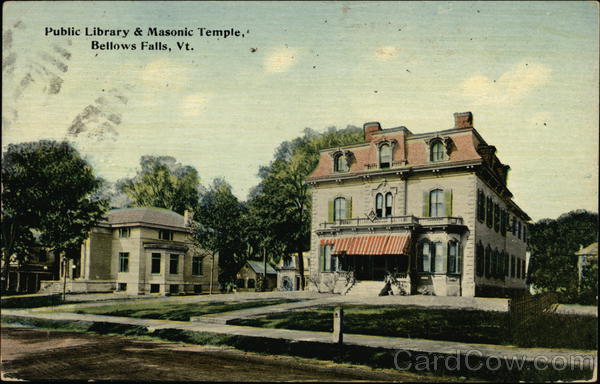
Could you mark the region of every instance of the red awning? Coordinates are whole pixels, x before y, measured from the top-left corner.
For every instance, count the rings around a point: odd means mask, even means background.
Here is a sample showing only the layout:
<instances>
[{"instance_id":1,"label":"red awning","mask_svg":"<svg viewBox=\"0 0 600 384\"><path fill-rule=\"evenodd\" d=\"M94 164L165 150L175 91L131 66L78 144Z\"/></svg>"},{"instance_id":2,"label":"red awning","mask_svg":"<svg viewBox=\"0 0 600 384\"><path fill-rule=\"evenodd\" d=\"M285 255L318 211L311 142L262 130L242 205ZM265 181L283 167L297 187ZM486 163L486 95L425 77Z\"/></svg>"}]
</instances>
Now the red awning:
<instances>
[{"instance_id":1,"label":"red awning","mask_svg":"<svg viewBox=\"0 0 600 384\"><path fill-rule=\"evenodd\" d=\"M410 242L410 236L386 235L372 235L366 236L330 239L321 239L321 246L334 245L333 254L339 254L344 253L352 255L379 255L386 254L390 255L397 254L408 254Z\"/></svg>"}]
</instances>

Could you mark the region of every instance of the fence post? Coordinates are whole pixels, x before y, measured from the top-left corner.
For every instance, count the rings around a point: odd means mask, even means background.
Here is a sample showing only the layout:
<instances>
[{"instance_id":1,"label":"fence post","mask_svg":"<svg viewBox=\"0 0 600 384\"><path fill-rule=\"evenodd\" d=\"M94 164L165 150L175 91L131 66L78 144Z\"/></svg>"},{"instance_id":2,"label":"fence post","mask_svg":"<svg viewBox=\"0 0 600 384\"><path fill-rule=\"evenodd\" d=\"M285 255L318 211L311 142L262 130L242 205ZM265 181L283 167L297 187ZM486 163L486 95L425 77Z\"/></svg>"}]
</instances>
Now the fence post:
<instances>
[{"instance_id":1,"label":"fence post","mask_svg":"<svg viewBox=\"0 0 600 384\"><path fill-rule=\"evenodd\" d=\"M333 342L339 344L343 344L343 307L339 306L334 309L333 324Z\"/></svg>"}]
</instances>

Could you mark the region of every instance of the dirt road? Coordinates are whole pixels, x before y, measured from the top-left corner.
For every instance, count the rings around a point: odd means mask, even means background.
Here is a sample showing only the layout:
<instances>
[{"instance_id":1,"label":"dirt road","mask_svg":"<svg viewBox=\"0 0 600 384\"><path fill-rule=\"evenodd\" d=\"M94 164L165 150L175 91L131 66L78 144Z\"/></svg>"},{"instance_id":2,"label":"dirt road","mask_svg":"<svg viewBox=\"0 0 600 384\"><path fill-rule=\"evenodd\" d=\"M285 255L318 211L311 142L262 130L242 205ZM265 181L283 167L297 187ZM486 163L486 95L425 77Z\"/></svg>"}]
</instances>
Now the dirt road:
<instances>
[{"instance_id":1,"label":"dirt road","mask_svg":"<svg viewBox=\"0 0 600 384\"><path fill-rule=\"evenodd\" d=\"M1 343L2 377L6 379L39 380L86 380L187 381L325 381L431 381L434 377L421 377L413 374L393 371L373 370L328 363L302 361L292 357L251 354L223 348L185 345L160 341L144 340L123 337L52 331L6 326L1 327Z\"/></svg>"}]
</instances>

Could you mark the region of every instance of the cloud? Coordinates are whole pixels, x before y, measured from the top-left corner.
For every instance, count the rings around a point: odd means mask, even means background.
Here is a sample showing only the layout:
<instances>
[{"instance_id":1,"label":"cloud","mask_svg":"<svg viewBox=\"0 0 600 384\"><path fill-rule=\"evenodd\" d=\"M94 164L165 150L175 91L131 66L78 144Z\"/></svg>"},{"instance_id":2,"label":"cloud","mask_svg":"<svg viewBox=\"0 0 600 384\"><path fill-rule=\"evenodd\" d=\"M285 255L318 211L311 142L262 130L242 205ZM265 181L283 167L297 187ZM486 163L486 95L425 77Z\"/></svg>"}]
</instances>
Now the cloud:
<instances>
[{"instance_id":1,"label":"cloud","mask_svg":"<svg viewBox=\"0 0 600 384\"><path fill-rule=\"evenodd\" d=\"M384 60L388 60L392 58L397 55L398 50L396 47L392 46L385 46L380 48L375 51L375 56L377 59Z\"/></svg>"},{"instance_id":2,"label":"cloud","mask_svg":"<svg viewBox=\"0 0 600 384\"><path fill-rule=\"evenodd\" d=\"M481 74L475 75L465 80L462 85L462 91L464 96L472 99L476 105L495 104L512 104L518 102L531 91L542 86L547 83L550 78L551 68L539 63L520 62L510 70L504 73L496 80L491 79Z\"/></svg>"},{"instance_id":3,"label":"cloud","mask_svg":"<svg viewBox=\"0 0 600 384\"><path fill-rule=\"evenodd\" d=\"M181 111L184 116L190 117L194 117L200 115L205 106L207 101L207 97L199 93L195 93L197 94L192 94L185 97L181 105Z\"/></svg>"},{"instance_id":4,"label":"cloud","mask_svg":"<svg viewBox=\"0 0 600 384\"><path fill-rule=\"evenodd\" d=\"M288 70L296 63L297 59L297 50L290 48L281 48L273 51L265 57L264 64L264 68L266 72L271 73L279 73L284 72Z\"/></svg>"}]
</instances>

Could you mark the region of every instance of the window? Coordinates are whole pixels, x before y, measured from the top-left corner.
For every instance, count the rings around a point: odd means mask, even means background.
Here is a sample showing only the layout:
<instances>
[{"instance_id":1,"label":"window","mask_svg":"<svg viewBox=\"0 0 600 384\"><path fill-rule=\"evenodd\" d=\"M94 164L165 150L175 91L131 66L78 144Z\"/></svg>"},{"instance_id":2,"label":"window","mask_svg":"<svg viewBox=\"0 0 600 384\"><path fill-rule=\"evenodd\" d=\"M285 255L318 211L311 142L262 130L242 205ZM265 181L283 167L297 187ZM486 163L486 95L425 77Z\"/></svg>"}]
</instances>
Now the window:
<instances>
[{"instance_id":1,"label":"window","mask_svg":"<svg viewBox=\"0 0 600 384\"><path fill-rule=\"evenodd\" d=\"M159 230L159 239L166 240L173 240L173 233L172 231L164 230Z\"/></svg>"},{"instance_id":2,"label":"window","mask_svg":"<svg viewBox=\"0 0 600 384\"><path fill-rule=\"evenodd\" d=\"M160 285L158 284L150 284L150 293L159 293L160 291Z\"/></svg>"},{"instance_id":3,"label":"window","mask_svg":"<svg viewBox=\"0 0 600 384\"><path fill-rule=\"evenodd\" d=\"M485 220L485 195L483 191L482 190L478 190L477 197L477 217L479 221L483 223Z\"/></svg>"},{"instance_id":4,"label":"window","mask_svg":"<svg viewBox=\"0 0 600 384\"><path fill-rule=\"evenodd\" d=\"M193 256L192 259L192 275L197 276L199 276L203 274L202 265L202 257L198 256Z\"/></svg>"},{"instance_id":5,"label":"window","mask_svg":"<svg viewBox=\"0 0 600 384\"><path fill-rule=\"evenodd\" d=\"M170 294L178 294L179 292L179 285L175 284L171 284L169 290Z\"/></svg>"},{"instance_id":6,"label":"window","mask_svg":"<svg viewBox=\"0 0 600 384\"><path fill-rule=\"evenodd\" d=\"M376 196L376 202L375 206L376 216L379 217L383 217L383 195L380 193L379 192Z\"/></svg>"},{"instance_id":7,"label":"window","mask_svg":"<svg viewBox=\"0 0 600 384\"><path fill-rule=\"evenodd\" d=\"M388 168L391 166L392 160L392 150L390 145L388 144L384 144L380 146L379 151L379 156L380 168Z\"/></svg>"},{"instance_id":8,"label":"window","mask_svg":"<svg viewBox=\"0 0 600 384\"><path fill-rule=\"evenodd\" d=\"M436 141L431 144L430 151L430 161L433 162L441 161L445 159L444 152L444 146L442 142L440 141Z\"/></svg>"},{"instance_id":9,"label":"window","mask_svg":"<svg viewBox=\"0 0 600 384\"><path fill-rule=\"evenodd\" d=\"M511 268L510 277L514 278L516 275L516 268L515 264L516 264L515 256L513 255L511 255Z\"/></svg>"},{"instance_id":10,"label":"window","mask_svg":"<svg viewBox=\"0 0 600 384\"><path fill-rule=\"evenodd\" d=\"M202 286L203 285L198 284L194 285L194 293L199 294L203 293L202 292Z\"/></svg>"},{"instance_id":11,"label":"window","mask_svg":"<svg viewBox=\"0 0 600 384\"><path fill-rule=\"evenodd\" d=\"M430 192L430 212L429 217L442 217L445 215L444 208L444 194L441 189L437 189Z\"/></svg>"},{"instance_id":12,"label":"window","mask_svg":"<svg viewBox=\"0 0 600 384\"><path fill-rule=\"evenodd\" d=\"M519 259L517 259L516 272L516 276L517 278L521 278L521 260Z\"/></svg>"},{"instance_id":13,"label":"window","mask_svg":"<svg viewBox=\"0 0 600 384\"><path fill-rule=\"evenodd\" d=\"M154 274L160 274L161 272L161 254L159 253L152 253L151 260L151 273Z\"/></svg>"},{"instance_id":14,"label":"window","mask_svg":"<svg viewBox=\"0 0 600 384\"><path fill-rule=\"evenodd\" d=\"M345 219L347 218L346 209L346 199L341 197L340 198L336 198L334 201L334 215L333 220L335 221Z\"/></svg>"},{"instance_id":15,"label":"window","mask_svg":"<svg viewBox=\"0 0 600 384\"><path fill-rule=\"evenodd\" d=\"M421 261L420 268L422 272L445 272L445 259L443 256L443 246L441 242L428 242L426 241L422 243L422 248Z\"/></svg>"},{"instance_id":16,"label":"window","mask_svg":"<svg viewBox=\"0 0 600 384\"><path fill-rule=\"evenodd\" d=\"M525 260L523 260L522 259L521 264L522 269L521 276L524 280L526 277L526 269Z\"/></svg>"},{"instance_id":17,"label":"window","mask_svg":"<svg viewBox=\"0 0 600 384\"><path fill-rule=\"evenodd\" d=\"M119 272L123 272L124 273L129 272L129 267L128 269L129 263L129 253L127 252L120 252L119 255Z\"/></svg>"},{"instance_id":18,"label":"window","mask_svg":"<svg viewBox=\"0 0 600 384\"><path fill-rule=\"evenodd\" d=\"M344 172L348 171L348 167L346 159L344 155L340 154L335 157L334 164L334 168L335 172Z\"/></svg>"},{"instance_id":19,"label":"window","mask_svg":"<svg viewBox=\"0 0 600 384\"><path fill-rule=\"evenodd\" d=\"M523 241L526 242L527 242L527 228L525 224L523 224Z\"/></svg>"},{"instance_id":20,"label":"window","mask_svg":"<svg viewBox=\"0 0 600 384\"><path fill-rule=\"evenodd\" d=\"M500 229L500 207L498 203L494 204L494 228L495 232L498 232Z\"/></svg>"},{"instance_id":21,"label":"window","mask_svg":"<svg viewBox=\"0 0 600 384\"><path fill-rule=\"evenodd\" d=\"M431 250L430 243L425 241L422 245L422 254L421 261L420 270L424 272L431 272Z\"/></svg>"},{"instance_id":22,"label":"window","mask_svg":"<svg viewBox=\"0 0 600 384\"><path fill-rule=\"evenodd\" d=\"M511 229L512 234L516 236L517 220L515 216L513 216L512 221L512 231Z\"/></svg>"},{"instance_id":23,"label":"window","mask_svg":"<svg viewBox=\"0 0 600 384\"><path fill-rule=\"evenodd\" d=\"M502 236L506 236L507 218L507 214L506 210L502 209L501 208L500 221L500 231Z\"/></svg>"},{"instance_id":24,"label":"window","mask_svg":"<svg viewBox=\"0 0 600 384\"><path fill-rule=\"evenodd\" d=\"M493 223L493 202L491 198L492 197L487 197L486 200L486 225L490 228L492 227Z\"/></svg>"},{"instance_id":25,"label":"window","mask_svg":"<svg viewBox=\"0 0 600 384\"><path fill-rule=\"evenodd\" d=\"M476 247L476 273L479 277L483 276L484 272L485 263L484 258L484 248L482 243L480 242Z\"/></svg>"},{"instance_id":26,"label":"window","mask_svg":"<svg viewBox=\"0 0 600 384\"><path fill-rule=\"evenodd\" d=\"M172 274L176 274L178 273L178 269L179 255L177 254L171 254L170 257L169 273Z\"/></svg>"},{"instance_id":27,"label":"window","mask_svg":"<svg viewBox=\"0 0 600 384\"><path fill-rule=\"evenodd\" d=\"M327 272L331 272L336 271L337 267L337 256L333 255L332 254L332 246L330 245L326 245L321 248L322 250L322 271Z\"/></svg>"},{"instance_id":28,"label":"window","mask_svg":"<svg viewBox=\"0 0 600 384\"><path fill-rule=\"evenodd\" d=\"M126 291L127 289L127 283L118 283L118 291Z\"/></svg>"},{"instance_id":29,"label":"window","mask_svg":"<svg viewBox=\"0 0 600 384\"><path fill-rule=\"evenodd\" d=\"M122 238L129 238L130 236L130 228L119 228L119 237Z\"/></svg>"},{"instance_id":30,"label":"window","mask_svg":"<svg viewBox=\"0 0 600 384\"><path fill-rule=\"evenodd\" d=\"M455 241L450 241L448 244L448 273L457 274L461 272L461 259L459 243Z\"/></svg>"},{"instance_id":31,"label":"window","mask_svg":"<svg viewBox=\"0 0 600 384\"><path fill-rule=\"evenodd\" d=\"M244 289L245 287L245 280L243 279L237 279L236 282L236 287L239 289Z\"/></svg>"},{"instance_id":32,"label":"window","mask_svg":"<svg viewBox=\"0 0 600 384\"><path fill-rule=\"evenodd\" d=\"M505 252L503 252L504 271L504 276L507 277L509 276L509 254Z\"/></svg>"},{"instance_id":33,"label":"window","mask_svg":"<svg viewBox=\"0 0 600 384\"><path fill-rule=\"evenodd\" d=\"M385 217L389 217L392 216L393 198L393 197L392 193L388 192L385 197Z\"/></svg>"},{"instance_id":34,"label":"window","mask_svg":"<svg viewBox=\"0 0 600 384\"><path fill-rule=\"evenodd\" d=\"M517 236L520 240L521 238L521 232L522 226L521 221L517 221Z\"/></svg>"},{"instance_id":35,"label":"window","mask_svg":"<svg viewBox=\"0 0 600 384\"><path fill-rule=\"evenodd\" d=\"M253 279L249 279L248 282L247 288L255 288L255 280Z\"/></svg>"},{"instance_id":36,"label":"window","mask_svg":"<svg viewBox=\"0 0 600 384\"><path fill-rule=\"evenodd\" d=\"M293 263L291 262L293 261L291 256L287 255L285 255L283 261L283 267L286 268L291 268Z\"/></svg>"},{"instance_id":37,"label":"window","mask_svg":"<svg viewBox=\"0 0 600 384\"><path fill-rule=\"evenodd\" d=\"M493 272L492 265L492 250L490 246L488 245L485 250L485 277L489 278L490 277L492 276L492 270Z\"/></svg>"}]
</instances>

